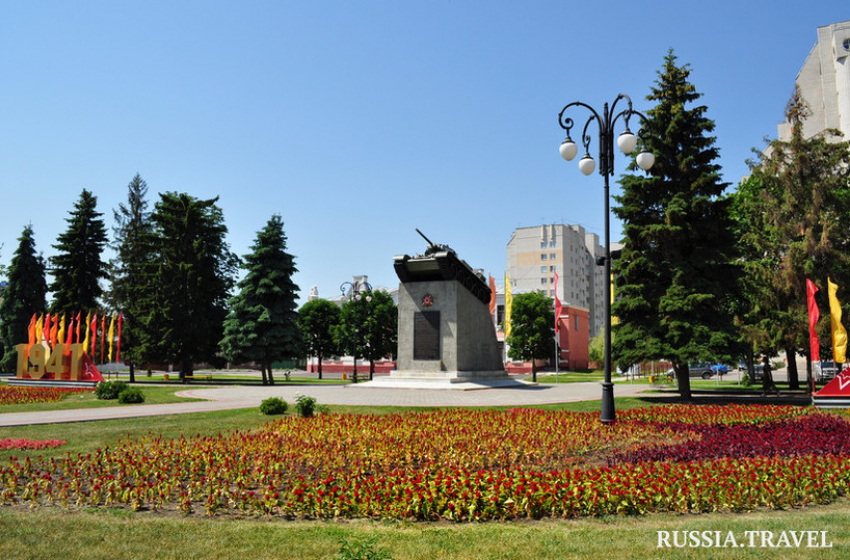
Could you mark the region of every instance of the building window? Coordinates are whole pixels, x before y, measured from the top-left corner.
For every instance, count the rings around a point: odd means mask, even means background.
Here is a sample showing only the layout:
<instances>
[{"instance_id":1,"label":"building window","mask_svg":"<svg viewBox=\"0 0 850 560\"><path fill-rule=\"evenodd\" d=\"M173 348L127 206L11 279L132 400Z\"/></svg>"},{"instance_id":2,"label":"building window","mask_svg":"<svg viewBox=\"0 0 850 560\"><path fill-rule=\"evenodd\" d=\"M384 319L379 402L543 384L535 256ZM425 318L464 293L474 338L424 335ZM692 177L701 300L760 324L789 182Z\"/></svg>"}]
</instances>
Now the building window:
<instances>
[{"instance_id":1,"label":"building window","mask_svg":"<svg viewBox=\"0 0 850 560\"><path fill-rule=\"evenodd\" d=\"M541 278L541 284L546 284L546 278Z\"/></svg>"},{"instance_id":2,"label":"building window","mask_svg":"<svg viewBox=\"0 0 850 560\"><path fill-rule=\"evenodd\" d=\"M547 254L543 253L541 255L541 260L547 260Z\"/></svg>"},{"instance_id":3,"label":"building window","mask_svg":"<svg viewBox=\"0 0 850 560\"><path fill-rule=\"evenodd\" d=\"M578 331L579 329L579 317L577 314L575 317L575 330Z\"/></svg>"},{"instance_id":4,"label":"building window","mask_svg":"<svg viewBox=\"0 0 850 560\"><path fill-rule=\"evenodd\" d=\"M549 270L550 272L554 272L555 271L555 267L554 265L550 265Z\"/></svg>"},{"instance_id":5,"label":"building window","mask_svg":"<svg viewBox=\"0 0 850 560\"><path fill-rule=\"evenodd\" d=\"M556 256L555 252L550 254L550 259L553 260L555 260Z\"/></svg>"},{"instance_id":6,"label":"building window","mask_svg":"<svg viewBox=\"0 0 850 560\"><path fill-rule=\"evenodd\" d=\"M546 241L541 241L540 245L542 249L543 248L547 247Z\"/></svg>"},{"instance_id":7,"label":"building window","mask_svg":"<svg viewBox=\"0 0 850 560\"><path fill-rule=\"evenodd\" d=\"M554 277L550 277L549 279L549 283L552 284L554 284Z\"/></svg>"},{"instance_id":8,"label":"building window","mask_svg":"<svg viewBox=\"0 0 850 560\"><path fill-rule=\"evenodd\" d=\"M545 273L546 271L546 266L544 265L542 266L541 267L541 273Z\"/></svg>"},{"instance_id":9,"label":"building window","mask_svg":"<svg viewBox=\"0 0 850 560\"><path fill-rule=\"evenodd\" d=\"M556 246L556 242L555 240L551 240L549 244L549 247L554 247Z\"/></svg>"}]
</instances>

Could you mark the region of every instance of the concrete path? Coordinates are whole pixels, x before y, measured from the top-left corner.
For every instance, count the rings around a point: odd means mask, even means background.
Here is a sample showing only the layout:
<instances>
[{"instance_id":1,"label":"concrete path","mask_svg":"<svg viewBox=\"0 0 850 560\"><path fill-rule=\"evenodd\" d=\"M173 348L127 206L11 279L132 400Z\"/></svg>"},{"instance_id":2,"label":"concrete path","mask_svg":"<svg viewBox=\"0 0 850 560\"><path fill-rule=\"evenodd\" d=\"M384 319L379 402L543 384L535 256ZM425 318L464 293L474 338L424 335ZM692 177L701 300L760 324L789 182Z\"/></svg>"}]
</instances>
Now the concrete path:
<instances>
[{"instance_id":1,"label":"concrete path","mask_svg":"<svg viewBox=\"0 0 850 560\"><path fill-rule=\"evenodd\" d=\"M536 405L601 399L601 384L596 382L553 385L542 385L513 388L492 388L462 391L429 389L404 389L363 387L359 385L294 385L280 384L272 387L250 386L236 386L189 389L176 394L181 397L207 399L206 401L150 405L128 405L115 407L0 414L0 427L103 420L259 407L262 400L274 396L285 400L292 405L299 394L316 398L318 404L337 405L408 406L422 407L453 406L461 407L486 406ZM634 396L651 387L644 384L633 385L620 382L614 388L615 397Z\"/></svg>"}]
</instances>

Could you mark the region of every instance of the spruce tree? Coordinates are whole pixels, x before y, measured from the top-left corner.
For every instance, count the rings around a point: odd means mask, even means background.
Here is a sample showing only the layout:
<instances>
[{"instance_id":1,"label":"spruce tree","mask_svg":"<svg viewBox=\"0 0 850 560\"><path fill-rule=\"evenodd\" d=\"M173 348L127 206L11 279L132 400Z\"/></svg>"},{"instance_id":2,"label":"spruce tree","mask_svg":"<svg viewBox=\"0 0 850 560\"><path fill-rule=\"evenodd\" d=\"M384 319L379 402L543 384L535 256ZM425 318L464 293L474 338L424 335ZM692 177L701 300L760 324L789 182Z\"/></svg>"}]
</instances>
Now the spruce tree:
<instances>
[{"instance_id":1,"label":"spruce tree","mask_svg":"<svg viewBox=\"0 0 850 560\"><path fill-rule=\"evenodd\" d=\"M32 226L28 224L24 229L8 270L8 287L3 291L0 307L0 335L3 341L4 353L2 360L2 371L7 372L14 371L16 365L17 355L14 348L16 344L27 343L27 329L33 314L41 314L45 312L47 287L45 275L46 269L43 258L36 252Z\"/></svg>"},{"instance_id":2,"label":"spruce tree","mask_svg":"<svg viewBox=\"0 0 850 560\"><path fill-rule=\"evenodd\" d=\"M340 321L340 307L332 302L324 299L315 299L304 304L299 311L299 325L301 330L304 349L307 354L316 357L318 362L318 378L322 380L322 360L327 356L337 353L338 349L334 336L334 331Z\"/></svg>"},{"instance_id":3,"label":"spruce tree","mask_svg":"<svg viewBox=\"0 0 850 560\"><path fill-rule=\"evenodd\" d=\"M162 193L152 214L154 259L148 268L145 281L151 290L149 303L143 318L144 325L138 342L140 355L145 357L146 361L172 363L180 366L180 379L185 382L187 375L192 375L194 363L207 362L217 363L216 353L223 334L223 322L227 314L227 301L239 259L229 251L225 238L227 231L222 212L216 204L218 198L201 200L184 193Z\"/></svg>"},{"instance_id":4,"label":"spruce tree","mask_svg":"<svg viewBox=\"0 0 850 560\"><path fill-rule=\"evenodd\" d=\"M293 256L286 252L286 240L280 215L273 215L264 228L258 233L250 254L244 256L243 267L248 274L238 283L239 292L230 302L230 311L224 323L224 336L220 344L224 356L233 361L249 360L257 362L261 367L263 384L274 384L272 369L273 362L297 355L300 351L301 336L299 331L296 298L298 287L291 279L296 270Z\"/></svg>"},{"instance_id":5,"label":"spruce tree","mask_svg":"<svg viewBox=\"0 0 850 560\"><path fill-rule=\"evenodd\" d=\"M734 241L728 209L729 201L720 197L729 185L721 180L713 132L715 124L705 116L707 107L693 105L701 96L689 81L690 69L688 65L679 66L671 49L647 100L657 103L642 124L644 142L657 158L647 175L626 175L621 180L622 194L614 211L624 224L624 247L620 258L614 261L617 299L612 313L619 318L613 351L615 359L621 368L650 359L667 359L673 363L681 397L691 398L688 362L708 360L729 360L735 333L729 298L736 285L737 269L732 263ZM629 169L637 170L633 161Z\"/></svg>"},{"instance_id":6,"label":"spruce tree","mask_svg":"<svg viewBox=\"0 0 850 560\"><path fill-rule=\"evenodd\" d=\"M50 261L54 280L50 286L53 296L51 308L53 313L68 313L97 309L102 291L99 280L108 278L106 266L101 257L103 249L107 242L107 235L101 213L96 211L97 198L84 188L79 199L66 221L69 225L65 233L59 236L57 245L52 246L59 252Z\"/></svg>"},{"instance_id":7,"label":"spruce tree","mask_svg":"<svg viewBox=\"0 0 850 560\"><path fill-rule=\"evenodd\" d=\"M147 209L148 203L146 198L148 189L146 182L137 173L127 186L127 202L119 204L113 212L114 221L112 246L117 254L110 264L112 279L108 300L114 309L123 314L121 345L121 355L129 364L130 383L135 381L135 366L143 361L138 342L141 338L141 331L144 327L144 318L151 303L150 295L152 291L148 272L153 262L154 253L150 213Z\"/></svg>"}]
</instances>

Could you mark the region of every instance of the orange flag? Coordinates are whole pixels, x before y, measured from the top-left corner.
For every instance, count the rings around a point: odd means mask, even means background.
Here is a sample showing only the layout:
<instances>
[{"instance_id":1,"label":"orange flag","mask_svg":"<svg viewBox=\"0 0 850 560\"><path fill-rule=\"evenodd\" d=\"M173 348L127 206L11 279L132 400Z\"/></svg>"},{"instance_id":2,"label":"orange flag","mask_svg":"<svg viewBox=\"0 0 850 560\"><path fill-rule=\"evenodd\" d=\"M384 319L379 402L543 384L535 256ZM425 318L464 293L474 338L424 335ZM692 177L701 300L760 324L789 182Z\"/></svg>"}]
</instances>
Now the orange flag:
<instances>
[{"instance_id":1,"label":"orange flag","mask_svg":"<svg viewBox=\"0 0 850 560\"><path fill-rule=\"evenodd\" d=\"M43 324L42 333L44 345L49 346L50 338L50 332L51 314L48 312L45 317Z\"/></svg>"},{"instance_id":2,"label":"orange flag","mask_svg":"<svg viewBox=\"0 0 850 560\"><path fill-rule=\"evenodd\" d=\"M111 316L110 324L108 334L109 348L108 355L108 359L110 363L113 361L113 341L114 335L115 321L116 317L114 311Z\"/></svg>"},{"instance_id":3,"label":"orange flag","mask_svg":"<svg viewBox=\"0 0 850 560\"><path fill-rule=\"evenodd\" d=\"M36 335L37 315L38 314L34 313L29 324L28 329L28 345L31 346L36 343Z\"/></svg>"},{"instance_id":4,"label":"orange flag","mask_svg":"<svg viewBox=\"0 0 850 560\"><path fill-rule=\"evenodd\" d=\"M39 316L36 323L35 334L35 340L34 344L39 344L41 341L41 337L43 333L43 316Z\"/></svg>"}]
</instances>

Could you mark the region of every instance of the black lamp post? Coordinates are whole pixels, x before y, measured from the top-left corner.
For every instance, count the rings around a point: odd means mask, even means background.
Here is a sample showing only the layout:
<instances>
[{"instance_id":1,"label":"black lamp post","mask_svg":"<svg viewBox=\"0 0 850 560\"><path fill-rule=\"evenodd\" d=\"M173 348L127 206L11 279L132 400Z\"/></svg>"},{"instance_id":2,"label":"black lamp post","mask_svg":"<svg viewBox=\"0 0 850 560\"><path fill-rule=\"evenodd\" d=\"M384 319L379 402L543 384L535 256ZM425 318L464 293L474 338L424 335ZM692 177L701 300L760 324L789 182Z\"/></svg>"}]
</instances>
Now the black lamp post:
<instances>
[{"instance_id":1,"label":"black lamp post","mask_svg":"<svg viewBox=\"0 0 850 560\"><path fill-rule=\"evenodd\" d=\"M605 219L605 255L604 259L605 273L604 289L605 309L604 366L604 375L601 416L602 423L612 423L616 420L611 375L611 261L610 238L609 177L613 175L614 153L614 126L617 120L622 117L624 122L624 130L617 139L617 144L624 154L631 154L637 145L638 138L629 130L629 120L634 114L644 119L646 117L633 109L631 100L626 94L619 94L610 107L606 102L601 114L585 103L578 101L566 105L559 113L559 124L566 132L566 137L560 146L560 154L566 161L571 161L577 153L577 146L570 137L570 131L574 124L573 119L563 116L570 107L579 106L588 109L591 114L584 126L582 134L582 143L585 149L585 154L579 162L579 168L584 175L589 175L595 170L595 162L588 152L591 138L588 134L588 127L592 121L597 121L599 133L599 173L604 177ZM645 171L650 169L654 163L654 155L644 148L636 158L637 165ZM616 114L616 107L618 102L624 98L629 106Z\"/></svg>"},{"instance_id":2,"label":"black lamp post","mask_svg":"<svg viewBox=\"0 0 850 560\"><path fill-rule=\"evenodd\" d=\"M368 282L362 281L353 282L343 282L340 287L343 300L353 301L357 302L364 298L367 302L371 302L371 298L372 287ZM354 344L353 342L353 365L352 382L357 384L357 349L359 341L359 327L360 317L355 306ZM346 289L348 286L348 293L346 296Z\"/></svg>"}]
</instances>

